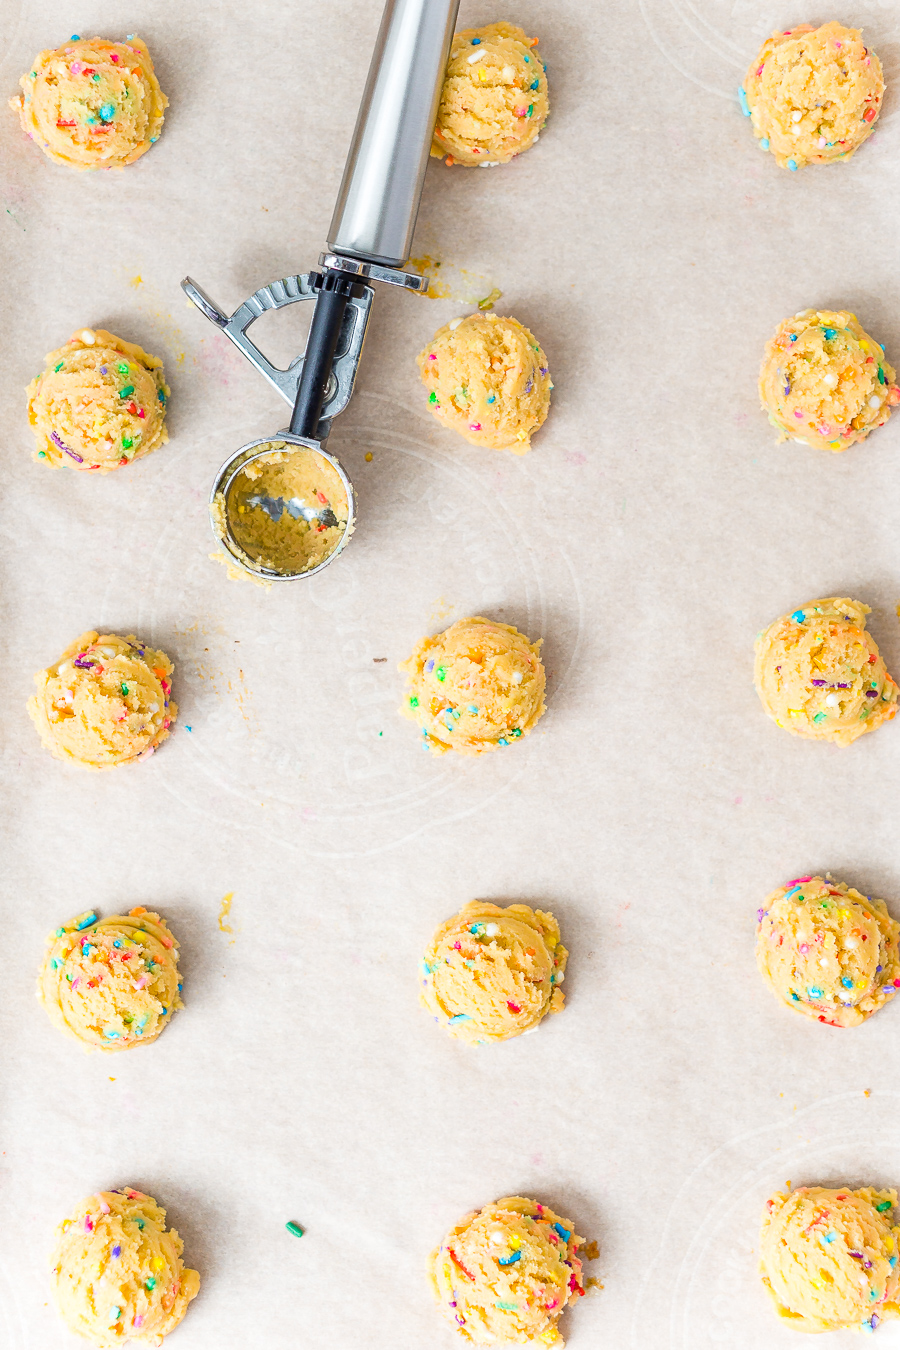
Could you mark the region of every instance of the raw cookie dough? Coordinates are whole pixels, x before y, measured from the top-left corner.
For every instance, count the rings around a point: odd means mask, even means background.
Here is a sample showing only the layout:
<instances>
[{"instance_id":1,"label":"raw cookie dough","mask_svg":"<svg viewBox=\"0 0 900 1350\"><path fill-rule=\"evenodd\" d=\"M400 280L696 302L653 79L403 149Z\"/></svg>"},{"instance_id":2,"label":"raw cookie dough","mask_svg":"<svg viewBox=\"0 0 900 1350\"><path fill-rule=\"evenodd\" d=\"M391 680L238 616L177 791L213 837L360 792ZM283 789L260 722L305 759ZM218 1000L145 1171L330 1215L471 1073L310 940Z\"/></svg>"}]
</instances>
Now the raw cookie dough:
<instances>
[{"instance_id":1,"label":"raw cookie dough","mask_svg":"<svg viewBox=\"0 0 900 1350\"><path fill-rule=\"evenodd\" d=\"M138 905L127 916L115 915L102 920L89 910L56 929L49 938L36 992L53 1023L80 1041L85 1048L115 1052L157 1039L175 1010L183 1007L178 966L177 942L160 916Z\"/></svg>"},{"instance_id":2,"label":"raw cookie dough","mask_svg":"<svg viewBox=\"0 0 900 1350\"><path fill-rule=\"evenodd\" d=\"M755 641L755 685L765 710L776 723L796 735L846 745L896 716L898 687L887 671L874 640L865 628L869 606L847 598L819 599L773 622Z\"/></svg>"},{"instance_id":3,"label":"raw cookie dough","mask_svg":"<svg viewBox=\"0 0 900 1350\"><path fill-rule=\"evenodd\" d=\"M166 1213L152 1198L129 1187L89 1195L57 1228L57 1244L53 1256L53 1292L57 1308L69 1329L102 1350L130 1341L156 1347L181 1321L200 1288L199 1272L185 1268L181 1259L184 1244L175 1230L165 1228Z\"/></svg>"},{"instance_id":4,"label":"raw cookie dough","mask_svg":"<svg viewBox=\"0 0 900 1350\"><path fill-rule=\"evenodd\" d=\"M10 99L10 105L19 115L22 127L52 161L79 169L124 168L142 156L160 136L168 100L160 88L147 47L140 39L131 36L127 42L115 43L98 38L73 40L61 49L40 51L31 69L20 81L23 93Z\"/></svg>"},{"instance_id":5,"label":"raw cookie dough","mask_svg":"<svg viewBox=\"0 0 900 1350\"><path fill-rule=\"evenodd\" d=\"M421 378L429 394L429 407L438 421L473 444L523 454L530 449L530 437L544 422L549 412L551 384L546 356L532 333L514 318L502 318L492 313L476 313L443 326L417 358Z\"/></svg>"},{"instance_id":6,"label":"raw cookie dough","mask_svg":"<svg viewBox=\"0 0 900 1350\"><path fill-rule=\"evenodd\" d=\"M765 43L750 68L739 96L743 112L750 118L761 148L774 154L779 165L794 171L806 164L848 159L871 133L879 113L885 88L880 61L863 43L859 30L846 28L838 22L830 22L817 29L805 24L783 32L776 32Z\"/></svg>"},{"instance_id":7,"label":"raw cookie dough","mask_svg":"<svg viewBox=\"0 0 900 1350\"><path fill-rule=\"evenodd\" d=\"M525 1344L539 1339L542 1345L563 1346L556 1324L567 1302L585 1294L581 1261L575 1253L584 1240L573 1232L571 1223L535 1201L514 1195L500 1200L466 1216L449 1232L430 1260L432 1282L437 1299L464 1339L475 1344Z\"/></svg>"},{"instance_id":8,"label":"raw cookie dough","mask_svg":"<svg viewBox=\"0 0 900 1350\"><path fill-rule=\"evenodd\" d=\"M61 348L47 355L47 368L27 387L29 419L35 433L37 447L34 458L56 467L64 464L75 469L109 472L146 455L168 441L164 420L169 391L164 379L161 359L144 352L140 347L103 330L82 329Z\"/></svg>"},{"instance_id":9,"label":"raw cookie dough","mask_svg":"<svg viewBox=\"0 0 900 1350\"><path fill-rule=\"evenodd\" d=\"M545 673L539 654L542 639L532 643L511 625L496 623L482 617L461 619L442 633L422 639L408 660L397 667L408 676L408 692L401 711L420 725L424 745L438 754L451 750L470 756L508 746L530 732L544 711Z\"/></svg>"},{"instance_id":10,"label":"raw cookie dough","mask_svg":"<svg viewBox=\"0 0 900 1350\"><path fill-rule=\"evenodd\" d=\"M435 127L431 156L446 157L447 165L488 166L506 163L536 142L549 113L547 80L543 63L536 49L537 38L529 39L520 27L502 21L482 28L459 31L453 39Z\"/></svg>"},{"instance_id":11,"label":"raw cookie dough","mask_svg":"<svg viewBox=\"0 0 900 1350\"><path fill-rule=\"evenodd\" d=\"M107 768L149 756L168 735L168 729L177 716L177 705L171 701L172 664L164 652L153 650L132 635L126 638L89 631L70 645L57 662L34 676L37 690L26 706L43 742L55 757L95 768Z\"/></svg>"},{"instance_id":12,"label":"raw cookie dough","mask_svg":"<svg viewBox=\"0 0 900 1350\"><path fill-rule=\"evenodd\" d=\"M789 1193L776 1192L766 1203L760 1238L762 1280L772 1297L779 1316L793 1329L814 1333L843 1329L874 1330L880 1321L900 1315L896 1300L900 1275L897 1252L900 1229L893 1222L898 1193L893 1189L880 1191L871 1188L835 1190L816 1186L798 1188Z\"/></svg>"},{"instance_id":13,"label":"raw cookie dough","mask_svg":"<svg viewBox=\"0 0 900 1350\"><path fill-rule=\"evenodd\" d=\"M450 1033L472 1044L509 1039L537 1026L548 1012L561 1012L564 1001L562 985L568 953L560 941L559 926L553 915L518 903L503 908L484 901L470 902L437 930L423 960L421 1003Z\"/></svg>"},{"instance_id":14,"label":"raw cookie dough","mask_svg":"<svg viewBox=\"0 0 900 1350\"><path fill-rule=\"evenodd\" d=\"M783 322L767 345L759 379L759 394L770 421L781 432L780 441L788 438L816 448L838 452L865 438L874 427L884 425L900 398L894 368L886 361L883 348L864 331L855 315L848 312L804 310Z\"/></svg>"},{"instance_id":15,"label":"raw cookie dough","mask_svg":"<svg viewBox=\"0 0 900 1350\"><path fill-rule=\"evenodd\" d=\"M808 876L794 879L772 893L758 912L756 956L760 973L775 995L790 1007L821 1022L840 1027L858 1026L893 996L900 985L899 924L892 919L883 900L869 898L830 877Z\"/></svg>"},{"instance_id":16,"label":"raw cookie dough","mask_svg":"<svg viewBox=\"0 0 900 1350\"><path fill-rule=\"evenodd\" d=\"M314 451L277 440L258 448L258 454L235 477L226 495L218 492L210 509L214 527L220 538L226 540L229 534L242 563L287 575L298 575L320 566L349 537L348 524L349 509L347 492L337 471L326 458ZM328 513L329 525L312 513Z\"/></svg>"}]
</instances>

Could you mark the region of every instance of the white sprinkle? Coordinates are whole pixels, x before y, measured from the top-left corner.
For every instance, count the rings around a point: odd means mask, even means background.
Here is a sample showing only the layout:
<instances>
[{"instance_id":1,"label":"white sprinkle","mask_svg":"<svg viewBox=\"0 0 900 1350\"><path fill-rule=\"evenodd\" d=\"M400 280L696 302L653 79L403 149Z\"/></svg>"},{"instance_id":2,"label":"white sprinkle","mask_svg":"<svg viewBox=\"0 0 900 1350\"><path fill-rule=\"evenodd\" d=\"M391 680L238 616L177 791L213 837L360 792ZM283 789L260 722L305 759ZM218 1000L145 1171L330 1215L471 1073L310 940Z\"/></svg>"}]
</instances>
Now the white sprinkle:
<instances>
[{"instance_id":1,"label":"white sprinkle","mask_svg":"<svg viewBox=\"0 0 900 1350\"><path fill-rule=\"evenodd\" d=\"M831 371L824 376L823 380L824 386L830 390L835 388L838 383L838 376Z\"/></svg>"},{"instance_id":2,"label":"white sprinkle","mask_svg":"<svg viewBox=\"0 0 900 1350\"><path fill-rule=\"evenodd\" d=\"M159 704L156 702L154 702L149 705L149 710L152 714L159 710Z\"/></svg>"},{"instance_id":3,"label":"white sprinkle","mask_svg":"<svg viewBox=\"0 0 900 1350\"><path fill-rule=\"evenodd\" d=\"M523 677L523 673L518 671L513 673L512 678L512 682L517 685L522 683Z\"/></svg>"},{"instance_id":4,"label":"white sprinkle","mask_svg":"<svg viewBox=\"0 0 900 1350\"><path fill-rule=\"evenodd\" d=\"M451 331L455 331L460 325L463 321L462 317L456 318L450 321L448 326Z\"/></svg>"},{"instance_id":5,"label":"white sprinkle","mask_svg":"<svg viewBox=\"0 0 900 1350\"><path fill-rule=\"evenodd\" d=\"M500 161L483 161L479 163L478 167L486 168L489 167L496 167L500 165Z\"/></svg>"},{"instance_id":6,"label":"white sprinkle","mask_svg":"<svg viewBox=\"0 0 900 1350\"><path fill-rule=\"evenodd\" d=\"M108 659L113 659L116 655L115 649L108 647L103 647L99 649L101 654Z\"/></svg>"},{"instance_id":7,"label":"white sprinkle","mask_svg":"<svg viewBox=\"0 0 900 1350\"><path fill-rule=\"evenodd\" d=\"M490 1235L490 1240L493 1245L503 1245L506 1239L503 1230L498 1229L492 1231Z\"/></svg>"},{"instance_id":8,"label":"white sprinkle","mask_svg":"<svg viewBox=\"0 0 900 1350\"><path fill-rule=\"evenodd\" d=\"M564 972L560 971L555 974L555 978L554 983L557 985L561 984L564 980L565 976Z\"/></svg>"},{"instance_id":9,"label":"white sprinkle","mask_svg":"<svg viewBox=\"0 0 900 1350\"><path fill-rule=\"evenodd\" d=\"M881 405L881 400L879 396L873 394L868 401L868 406L873 409L878 409Z\"/></svg>"},{"instance_id":10,"label":"white sprinkle","mask_svg":"<svg viewBox=\"0 0 900 1350\"><path fill-rule=\"evenodd\" d=\"M802 118L802 112L795 109L792 113L792 121L795 123L799 122Z\"/></svg>"},{"instance_id":11,"label":"white sprinkle","mask_svg":"<svg viewBox=\"0 0 900 1350\"><path fill-rule=\"evenodd\" d=\"M854 950L858 945L858 941L855 937L847 936L844 940L844 945L847 949Z\"/></svg>"},{"instance_id":12,"label":"white sprinkle","mask_svg":"<svg viewBox=\"0 0 900 1350\"><path fill-rule=\"evenodd\" d=\"M825 704L830 707L838 707L840 702L839 698L835 693L831 693L825 697Z\"/></svg>"},{"instance_id":13,"label":"white sprinkle","mask_svg":"<svg viewBox=\"0 0 900 1350\"><path fill-rule=\"evenodd\" d=\"M485 932L487 937L496 937L499 933L499 926L494 923L486 924Z\"/></svg>"},{"instance_id":14,"label":"white sprinkle","mask_svg":"<svg viewBox=\"0 0 900 1350\"><path fill-rule=\"evenodd\" d=\"M96 340L96 335L92 330L87 329L80 331L79 338L85 345L93 345Z\"/></svg>"},{"instance_id":15,"label":"white sprinkle","mask_svg":"<svg viewBox=\"0 0 900 1350\"><path fill-rule=\"evenodd\" d=\"M486 54L483 48L480 48L467 57L467 63L473 65L482 59Z\"/></svg>"},{"instance_id":16,"label":"white sprinkle","mask_svg":"<svg viewBox=\"0 0 900 1350\"><path fill-rule=\"evenodd\" d=\"M502 78L506 81L512 81L515 77L515 69L508 65L503 67L501 74Z\"/></svg>"}]
</instances>

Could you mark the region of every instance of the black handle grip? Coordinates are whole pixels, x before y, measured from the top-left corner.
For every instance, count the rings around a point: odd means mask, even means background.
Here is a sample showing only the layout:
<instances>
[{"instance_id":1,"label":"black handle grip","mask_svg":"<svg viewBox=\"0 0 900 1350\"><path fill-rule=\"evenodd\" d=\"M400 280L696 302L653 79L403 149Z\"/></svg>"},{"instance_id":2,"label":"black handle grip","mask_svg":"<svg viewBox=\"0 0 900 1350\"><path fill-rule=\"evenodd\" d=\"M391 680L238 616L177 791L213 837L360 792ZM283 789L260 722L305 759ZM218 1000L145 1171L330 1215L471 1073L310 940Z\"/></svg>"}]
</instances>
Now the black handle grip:
<instances>
[{"instance_id":1,"label":"black handle grip","mask_svg":"<svg viewBox=\"0 0 900 1350\"><path fill-rule=\"evenodd\" d=\"M307 342L300 382L291 419L290 430L294 435L316 440L318 426L348 301L353 291L354 281L352 277L336 271L328 270L319 276L315 306Z\"/></svg>"}]
</instances>

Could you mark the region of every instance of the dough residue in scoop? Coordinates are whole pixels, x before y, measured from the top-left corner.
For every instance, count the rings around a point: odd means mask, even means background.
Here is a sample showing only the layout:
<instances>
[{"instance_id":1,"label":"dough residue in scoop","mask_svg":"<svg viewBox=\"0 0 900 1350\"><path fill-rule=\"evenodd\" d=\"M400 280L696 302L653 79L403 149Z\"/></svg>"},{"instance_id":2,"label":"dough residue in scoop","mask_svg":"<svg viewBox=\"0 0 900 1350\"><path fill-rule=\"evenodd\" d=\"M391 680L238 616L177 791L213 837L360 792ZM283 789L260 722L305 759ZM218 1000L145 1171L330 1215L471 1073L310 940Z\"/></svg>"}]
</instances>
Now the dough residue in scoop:
<instances>
[{"instance_id":1,"label":"dough residue in scoop","mask_svg":"<svg viewBox=\"0 0 900 1350\"><path fill-rule=\"evenodd\" d=\"M529 733L544 712L545 673L539 654L542 639L532 643L513 626L477 617L459 620L441 634L422 639L408 660L398 666L407 675L408 688L401 711L421 727L422 743L437 754L452 750L469 756L509 746Z\"/></svg>"},{"instance_id":2,"label":"dough residue in scoop","mask_svg":"<svg viewBox=\"0 0 900 1350\"><path fill-rule=\"evenodd\" d=\"M157 1346L181 1322L200 1285L199 1272L185 1268L181 1258L184 1244L175 1230L165 1228L166 1213L154 1199L130 1187L96 1193L83 1200L57 1228L57 1242L52 1257L52 1289L58 1311L69 1329L101 1350L111 1350L129 1341L146 1346Z\"/></svg>"},{"instance_id":3,"label":"dough residue in scoop","mask_svg":"<svg viewBox=\"0 0 900 1350\"><path fill-rule=\"evenodd\" d=\"M501 21L478 29L460 30L453 39L435 127L431 155L468 166L491 166L506 163L535 143L546 122L549 111L547 80L544 65L536 49L538 38L529 39L520 27Z\"/></svg>"},{"instance_id":4,"label":"dough residue in scoop","mask_svg":"<svg viewBox=\"0 0 900 1350\"><path fill-rule=\"evenodd\" d=\"M125 914L99 919L94 911L87 911L59 927L50 935L38 982L38 996L53 1023L87 1048L115 1052L156 1040L176 1010L183 1007L176 940L163 919L139 905Z\"/></svg>"},{"instance_id":5,"label":"dough residue in scoop","mask_svg":"<svg viewBox=\"0 0 900 1350\"><path fill-rule=\"evenodd\" d=\"M347 491L337 471L328 460L311 448L293 447L285 441L273 441L260 449L235 476L226 493L217 493L210 510L216 534L246 565L288 575L298 575L318 567L336 551L349 535L349 508Z\"/></svg>"},{"instance_id":6,"label":"dough residue in scoop","mask_svg":"<svg viewBox=\"0 0 900 1350\"><path fill-rule=\"evenodd\" d=\"M148 757L167 736L177 714L177 706L171 699L172 662L163 652L152 649L132 635L121 637L88 631L69 646L57 662L35 675L36 693L28 700L27 708L44 744L57 759L70 760L90 768L107 768Z\"/></svg>"},{"instance_id":7,"label":"dough residue in scoop","mask_svg":"<svg viewBox=\"0 0 900 1350\"><path fill-rule=\"evenodd\" d=\"M900 983L900 957L897 950L900 925L890 917L884 901L866 896L831 877L807 876L792 880L768 896L758 914L756 957L760 973L775 995L790 1008L824 1023L841 1027L858 1026L894 996Z\"/></svg>"},{"instance_id":8,"label":"dough residue in scoop","mask_svg":"<svg viewBox=\"0 0 900 1350\"><path fill-rule=\"evenodd\" d=\"M100 38L74 39L60 49L40 51L30 70L19 80L23 92L10 100L10 106L17 112L23 129L53 162L80 169L123 168L140 158L160 136L168 100L160 88L147 47L142 40L132 36L124 43L109 42Z\"/></svg>"},{"instance_id":9,"label":"dough residue in scoop","mask_svg":"<svg viewBox=\"0 0 900 1350\"><path fill-rule=\"evenodd\" d=\"M780 440L789 439L837 453L862 440L876 427L884 425L900 398L894 368L886 361L883 348L864 331L855 315L847 312L805 310L784 321L767 344L759 379L760 399L771 423L781 432Z\"/></svg>"},{"instance_id":10,"label":"dough residue in scoop","mask_svg":"<svg viewBox=\"0 0 900 1350\"><path fill-rule=\"evenodd\" d=\"M491 313L477 313L444 325L416 359L428 396L430 410L438 421L473 444L523 454L530 449L530 438L548 416L552 386L546 356L533 334L515 318L503 318Z\"/></svg>"},{"instance_id":11,"label":"dough residue in scoop","mask_svg":"<svg viewBox=\"0 0 900 1350\"><path fill-rule=\"evenodd\" d=\"M505 1040L536 1027L546 1014L563 1010L564 996L561 988L568 954L560 939L559 926L553 915L519 903L503 907L481 901L470 902L437 930L422 961L420 999L424 1007L453 1035L472 1044Z\"/></svg>"},{"instance_id":12,"label":"dough residue in scoop","mask_svg":"<svg viewBox=\"0 0 900 1350\"><path fill-rule=\"evenodd\" d=\"M46 369L27 386L28 410L37 445L34 458L55 467L63 465L79 470L110 472L150 453L169 439L164 422L169 393L160 359L104 330L82 329L62 347L46 356Z\"/></svg>"},{"instance_id":13,"label":"dough residue in scoop","mask_svg":"<svg viewBox=\"0 0 900 1350\"><path fill-rule=\"evenodd\" d=\"M900 1316L897 1300L900 1273L896 1219L897 1191L866 1187L856 1190L801 1186L789 1193L777 1192L766 1202L760 1237L761 1275L780 1317L797 1330L816 1334L845 1328L873 1332L882 1320Z\"/></svg>"},{"instance_id":14,"label":"dough residue in scoop","mask_svg":"<svg viewBox=\"0 0 900 1350\"><path fill-rule=\"evenodd\" d=\"M572 1223L536 1201L512 1195L468 1215L452 1228L431 1258L431 1277L436 1298L464 1341L479 1345L540 1342L543 1346L562 1346L557 1324L566 1305L586 1294L581 1259L576 1253L585 1240L574 1233Z\"/></svg>"},{"instance_id":15,"label":"dough residue in scoop","mask_svg":"<svg viewBox=\"0 0 900 1350\"><path fill-rule=\"evenodd\" d=\"M775 621L757 637L755 645L755 685L765 711L780 726L796 735L846 746L896 715L899 688L888 672L865 622L870 607L852 599L831 597L814 601Z\"/></svg>"},{"instance_id":16,"label":"dough residue in scoop","mask_svg":"<svg viewBox=\"0 0 900 1350\"><path fill-rule=\"evenodd\" d=\"M805 23L787 31L776 32L764 44L748 72L740 93L742 106L763 149L772 152L780 166L793 171L805 165L848 159L871 133L879 113L885 88L880 60L863 42L860 31L833 21L816 28Z\"/></svg>"}]
</instances>

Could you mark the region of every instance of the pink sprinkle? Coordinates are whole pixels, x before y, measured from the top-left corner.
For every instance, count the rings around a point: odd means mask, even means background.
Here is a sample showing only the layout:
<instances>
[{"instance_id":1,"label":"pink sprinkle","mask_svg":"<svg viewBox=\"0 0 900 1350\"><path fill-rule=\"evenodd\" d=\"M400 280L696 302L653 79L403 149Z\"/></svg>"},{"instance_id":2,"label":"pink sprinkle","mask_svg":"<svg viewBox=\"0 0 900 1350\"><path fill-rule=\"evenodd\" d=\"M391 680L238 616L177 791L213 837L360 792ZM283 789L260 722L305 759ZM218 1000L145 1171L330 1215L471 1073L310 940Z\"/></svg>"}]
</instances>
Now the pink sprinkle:
<instances>
[{"instance_id":1,"label":"pink sprinkle","mask_svg":"<svg viewBox=\"0 0 900 1350\"><path fill-rule=\"evenodd\" d=\"M84 1227L85 1231L89 1232L93 1230L93 1222L89 1216L85 1216L84 1223Z\"/></svg>"},{"instance_id":2,"label":"pink sprinkle","mask_svg":"<svg viewBox=\"0 0 900 1350\"><path fill-rule=\"evenodd\" d=\"M809 950L808 944L804 943L799 946L798 950L802 954L807 954Z\"/></svg>"},{"instance_id":3,"label":"pink sprinkle","mask_svg":"<svg viewBox=\"0 0 900 1350\"><path fill-rule=\"evenodd\" d=\"M71 983L71 987L74 992L80 982L80 977L76 977Z\"/></svg>"},{"instance_id":4,"label":"pink sprinkle","mask_svg":"<svg viewBox=\"0 0 900 1350\"><path fill-rule=\"evenodd\" d=\"M71 73L76 76L82 73L85 68L83 63L76 61L71 64L70 69Z\"/></svg>"},{"instance_id":5,"label":"pink sprinkle","mask_svg":"<svg viewBox=\"0 0 900 1350\"><path fill-rule=\"evenodd\" d=\"M110 1214L110 1207L101 1194L97 1194L95 1198L97 1199L101 1211L105 1214Z\"/></svg>"},{"instance_id":6,"label":"pink sprinkle","mask_svg":"<svg viewBox=\"0 0 900 1350\"><path fill-rule=\"evenodd\" d=\"M436 354L430 354L428 358L428 359L433 361L437 359Z\"/></svg>"},{"instance_id":7,"label":"pink sprinkle","mask_svg":"<svg viewBox=\"0 0 900 1350\"><path fill-rule=\"evenodd\" d=\"M145 974L138 979L135 983L135 989L141 989L145 987L149 981L149 976Z\"/></svg>"},{"instance_id":8,"label":"pink sprinkle","mask_svg":"<svg viewBox=\"0 0 900 1350\"><path fill-rule=\"evenodd\" d=\"M835 41L835 44L836 48L841 49L842 45L840 41Z\"/></svg>"},{"instance_id":9,"label":"pink sprinkle","mask_svg":"<svg viewBox=\"0 0 900 1350\"><path fill-rule=\"evenodd\" d=\"M514 108L514 112L517 117L525 117L527 114L527 108Z\"/></svg>"},{"instance_id":10,"label":"pink sprinkle","mask_svg":"<svg viewBox=\"0 0 900 1350\"><path fill-rule=\"evenodd\" d=\"M145 416L145 411L142 407L140 410L139 408L138 414L139 418L144 418Z\"/></svg>"},{"instance_id":11,"label":"pink sprinkle","mask_svg":"<svg viewBox=\"0 0 900 1350\"><path fill-rule=\"evenodd\" d=\"M796 409L794 413L796 418L801 419L805 416L803 410Z\"/></svg>"},{"instance_id":12,"label":"pink sprinkle","mask_svg":"<svg viewBox=\"0 0 900 1350\"><path fill-rule=\"evenodd\" d=\"M826 138L824 136L819 138L818 142L819 148L824 148L827 144Z\"/></svg>"},{"instance_id":13,"label":"pink sprinkle","mask_svg":"<svg viewBox=\"0 0 900 1350\"><path fill-rule=\"evenodd\" d=\"M803 884L812 880L812 876L810 875L805 876L792 879L787 884L788 889L793 886L799 884Z\"/></svg>"},{"instance_id":14,"label":"pink sprinkle","mask_svg":"<svg viewBox=\"0 0 900 1350\"><path fill-rule=\"evenodd\" d=\"M133 1319L133 1324L132 1324L134 1328L140 1328L142 1325L144 1320L142 1315L136 1315Z\"/></svg>"},{"instance_id":15,"label":"pink sprinkle","mask_svg":"<svg viewBox=\"0 0 900 1350\"><path fill-rule=\"evenodd\" d=\"M480 423L469 424L469 429L475 431L480 431L482 428Z\"/></svg>"},{"instance_id":16,"label":"pink sprinkle","mask_svg":"<svg viewBox=\"0 0 900 1350\"><path fill-rule=\"evenodd\" d=\"M118 63L119 57L117 53L110 53L110 58L113 63Z\"/></svg>"}]
</instances>

